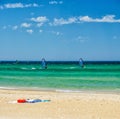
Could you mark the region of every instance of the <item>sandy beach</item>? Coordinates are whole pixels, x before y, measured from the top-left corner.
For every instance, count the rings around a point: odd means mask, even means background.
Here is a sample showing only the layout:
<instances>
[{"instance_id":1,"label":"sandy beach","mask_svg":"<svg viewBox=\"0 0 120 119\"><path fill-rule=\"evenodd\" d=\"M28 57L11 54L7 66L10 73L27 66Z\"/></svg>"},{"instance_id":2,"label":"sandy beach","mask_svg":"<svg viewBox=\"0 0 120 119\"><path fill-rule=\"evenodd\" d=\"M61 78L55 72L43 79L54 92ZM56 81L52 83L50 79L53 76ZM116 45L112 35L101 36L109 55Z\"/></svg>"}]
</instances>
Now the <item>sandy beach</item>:
<instances>
[{"instance_id":1,"label":"sandy beach","mask_svg":"<svg viewBox=\"0 0 120 119\"><path fill-rule=\"evenodd\" d=\"M62 92L42 91L13 90L6 90L0 89L0 119L120 119L120 94L110 93L105 93L85 92L74 93L66 92L67 93ZM15 103L18 98L31 99L35 99L50 100L50 102L27 103Z\"/></svg>"}]
</instances>

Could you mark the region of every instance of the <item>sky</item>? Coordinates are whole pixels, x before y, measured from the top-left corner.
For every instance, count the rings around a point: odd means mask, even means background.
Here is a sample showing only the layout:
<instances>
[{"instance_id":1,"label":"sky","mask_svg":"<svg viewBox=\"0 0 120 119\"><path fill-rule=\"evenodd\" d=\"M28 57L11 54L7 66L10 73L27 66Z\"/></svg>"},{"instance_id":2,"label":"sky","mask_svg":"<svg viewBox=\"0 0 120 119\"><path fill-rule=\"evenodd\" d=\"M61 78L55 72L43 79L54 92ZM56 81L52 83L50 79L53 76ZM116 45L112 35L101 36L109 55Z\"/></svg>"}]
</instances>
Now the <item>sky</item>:
<instances>
[{"instance_id":1,"label":"sky","mask_svg":"<svg viewBox=\"0 0 120 119\"><path fill-rule=\"evenodd\" d=\"M0 0L0 60L40 60L44 57L47 60L52 61L77 61L82 56L83 60L94 61L120 61L120 0Z\"/></svg>"}]
</instances>

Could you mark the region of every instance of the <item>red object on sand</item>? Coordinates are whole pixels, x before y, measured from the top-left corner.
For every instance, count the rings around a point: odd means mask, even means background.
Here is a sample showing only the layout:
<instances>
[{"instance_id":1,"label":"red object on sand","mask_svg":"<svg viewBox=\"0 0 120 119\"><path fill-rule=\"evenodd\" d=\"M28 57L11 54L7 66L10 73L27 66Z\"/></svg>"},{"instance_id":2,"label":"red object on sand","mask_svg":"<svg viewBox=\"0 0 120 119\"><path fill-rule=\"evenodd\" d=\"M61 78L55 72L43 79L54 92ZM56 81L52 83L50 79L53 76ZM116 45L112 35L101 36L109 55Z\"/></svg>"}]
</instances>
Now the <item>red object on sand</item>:
<instances>
[{"instance_id":1,"label":"red object on sand","mask_svg":"<svg viewBox=\"0 0 120 119\"><path fill-rule=\"evenodd\" d=\"M24 99L18 99L17 102L20 103L25 103L27 101Z\"/></svg>"}]
</instances>

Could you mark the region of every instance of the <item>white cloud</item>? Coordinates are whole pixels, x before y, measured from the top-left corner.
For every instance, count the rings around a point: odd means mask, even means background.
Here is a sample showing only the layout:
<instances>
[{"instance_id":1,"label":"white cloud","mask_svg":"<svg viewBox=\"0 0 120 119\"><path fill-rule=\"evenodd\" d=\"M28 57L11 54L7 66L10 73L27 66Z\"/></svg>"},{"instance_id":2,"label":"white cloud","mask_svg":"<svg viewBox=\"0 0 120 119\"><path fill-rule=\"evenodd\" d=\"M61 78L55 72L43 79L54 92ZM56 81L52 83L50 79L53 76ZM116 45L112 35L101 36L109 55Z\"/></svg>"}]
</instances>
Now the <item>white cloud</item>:
<instances>
[{"instance_id":1,"label":"white cloud","mask_svg":"<svg viewBox=\"0 0 120 119\"><path fill-rule=\"evenodd\" d=\"M15 26L14 25L12 29L14 30L17 30L18 28L18 26L16 25Z\"/></svg>"},{"instance_id":2,"label":"white cloud","mask_svg":"<svg viewBox=\"0 0 120 119\"><path fill-rule=\"evenodd\" d=\"M53 0L55 1L49 1L49 4L53 5L54 4L63 4L63 1L57 1Z\"/></svg>"},{"instance_id":3,"label":"white cloud","mask_svg":"<svg viewBox=\"0 0 120 119\"><path fill-rule=\"evenodd\" d=\"M56 1L50 1L49 4L58 4L58 2Z\"/></svg>"},{"instance_id":4,"label":"white cloud","mask_svg":"<svg viewBox=\"0 0 120 119\"><path fill-rule=\"evenodd\" d=\"M14 4L9 3L7 4L5 4L4 7L7 8L23 8L25 6L21 3L12 3Z\"/></svg>"},{"instance_id":5,"label":"white cloud","mask_svg":"<svg viewBox=\"0 0 120 119\"><path fill-rule=\"evenodd\" d=\"M80 19L78 20L86 22L91 22L93 19L91 17L87 16L82 16L78 18Z\"/></svg>"},{"instance_id":6,"label":"white cloud","mask_svg":"<svg viewBox=\"0 0 120 119\"><path fill-rule=\"evenodd\" d=\"M56 25L54 26L59 25L69 24L76 23L77 22L77 18L75 17L70 17L72 18L68 18L67 20L63 18L57 19L55 18L53 23L50 25Z\"/></svg>"},{"instance_id":7,"label":"white cloud","mask_svg":"<svg viewBox=\"0 0 120 119\"><path fill-rule=\"evenodd\" d=\"M31 18L31 21L38 22L43 22L41 23L46 22L48 21L48 20L46 16L40 16L36 18Z\"/></svg>"},{"instance_id":8,"label":"white cloud","mask_svg":"<svg viewBox=\"0 0 120 119\"><path fill-rule=\"evenodd\" d=\"M103 18L94 18L87 16L80 16L79 19L80 22L101 22L114 23L120 23L120 19L115 19L115 15L107 15L105 16L101 17Z\"/></svg>"},{"instance_id":9,"label":"white cloud","mask_svg":"<svg viewBox=\"0 0 120 119\"><path fill-rule=\"evenodd\" d=\"M4 9L17 8L22 8L35 7L39 7L39 5L35 3L31 4L27 4L17 3L6 3L8 4L4 4L3 6L0 6L0 9Z\"/></svg>"},{"instance_id":10,"label":"white cloud","mask_svg":"<svg viewBox=\"0 0 120 119\"><path fill-rule=\"evenodd\" d=\"M41 27L43 25L42 21L41 23L39 23L38 22L37 27Z\"/></svg>"},{"instance_id":11,"label":"white cloud","mask_svg":"<svg viewBox=\"0 0 120 119\"><path fill-rule=\"evenodd\" d=\"M28 23L23 23L22 22L21 27L28 28L32 25Z\"/></svg>"},{"instance_id":12,"label":"white cloud","mask_svg":"<svg viewBox=\"0 0 120 119\"><path fill-rule=\"evenodd\" d=\"M48 21L49 21L46 16L40 16L38 17L29 19L32 21L37 23L37 27L39 27L43 26L44 23Z\"/></svg>"},{"instance_id":13,"label":"white cloud","mask_svg":"<svg viewBox=\"0 0 120 119\"><path fill-rule=\"evenodd\" d=\"M32 34L33 32L33 30L31 29L27 29L26 32Z\"/></svg>"},{"instance_id":14,"label":"white cloud","mask_svg":"<svg viewBox=\"0 0 120 119\"><path fill-rule=\"evenodd\" d=\"M106 23L120 23L120 19L115 19L115 15L107 15L105 16L101 17L103 18L94 18L87 16L72 17L68 18L69 19L59 18L61 19L54 18L54 19L53 23L49 23L49 25L53 26L54 24L54 26L61 25L69 24L78 23L87 22L91 22Z\"/></svg>"}]
</instances>

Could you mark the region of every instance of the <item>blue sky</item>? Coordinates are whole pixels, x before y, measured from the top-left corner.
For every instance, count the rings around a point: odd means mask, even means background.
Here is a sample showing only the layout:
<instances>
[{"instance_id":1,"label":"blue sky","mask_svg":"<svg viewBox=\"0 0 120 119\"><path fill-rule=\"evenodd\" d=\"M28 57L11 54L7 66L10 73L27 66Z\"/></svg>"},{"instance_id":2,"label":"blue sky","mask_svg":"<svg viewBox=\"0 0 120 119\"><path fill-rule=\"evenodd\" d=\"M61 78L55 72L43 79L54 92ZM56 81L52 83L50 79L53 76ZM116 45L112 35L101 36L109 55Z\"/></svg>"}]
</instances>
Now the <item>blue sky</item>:
<instances>
[{"instance_id":1,"label":"blue sky","mask_svg":"<svg viewBox=\"0 0 120 119\"><path fill-rule=\"evenodd\" d=\"M120 0L0 0L0 60L41 60L43 56L47 60L78 60L81 56L85 60L115 60L120 61Z\"/></svg>"}]
</instances>

